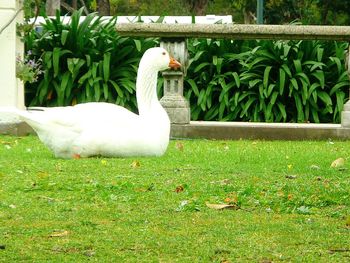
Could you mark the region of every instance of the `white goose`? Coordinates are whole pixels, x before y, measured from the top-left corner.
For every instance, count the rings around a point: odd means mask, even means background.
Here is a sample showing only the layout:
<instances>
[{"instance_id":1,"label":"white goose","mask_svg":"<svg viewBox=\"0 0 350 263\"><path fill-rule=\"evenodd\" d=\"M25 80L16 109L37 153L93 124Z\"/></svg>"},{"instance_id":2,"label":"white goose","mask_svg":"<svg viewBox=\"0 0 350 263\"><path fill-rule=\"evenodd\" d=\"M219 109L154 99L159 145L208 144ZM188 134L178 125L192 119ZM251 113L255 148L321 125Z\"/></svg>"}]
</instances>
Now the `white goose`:
<instances>
[{"instance_id":1,"label":"white goose","mask_svg":"<svg viewBox=\"0 0 350 263\"><path fill-rule=\"evenodd\" d=\"M16 113L35 130L42 142L59 158L74 158L94 156L118 157L131 156L160 156L165 152L169 142L170 124L168 116L158 100L156 91L158 72L169 68L178 68L182 65L170 56L165 49L157 47L149 49L144 53L139 65L136 84L136 93L139 115L135 114L124 108L110 103L94 102L65 107L37 108L33 110L23 111L17 110Z\"/></svg>"}]
</instances>

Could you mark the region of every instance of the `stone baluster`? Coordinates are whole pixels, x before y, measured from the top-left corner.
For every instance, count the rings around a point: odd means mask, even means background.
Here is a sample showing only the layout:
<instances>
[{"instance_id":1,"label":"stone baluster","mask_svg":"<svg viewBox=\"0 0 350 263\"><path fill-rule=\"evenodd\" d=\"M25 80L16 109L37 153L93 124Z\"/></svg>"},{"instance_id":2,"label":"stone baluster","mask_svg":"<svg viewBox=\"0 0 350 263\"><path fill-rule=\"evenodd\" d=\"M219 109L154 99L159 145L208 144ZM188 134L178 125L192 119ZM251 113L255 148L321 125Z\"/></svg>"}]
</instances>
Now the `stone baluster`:
<instances>
[{"instance_id":1,"label":"stone baluster","mask_svg":"<svg viewBox=\"0 0 350 263\"><path fill-rule=\"evenodd\" d=\"M188 101L184 98L183 93L183 80L186 73L188 61L188 56L186 44L186 40L183 38L172 39L162 38L160 46L166 49L173 57L179 61L182 65L181 71L169 70L162 73L164 80L164 95L160 101L162 105L168 113L170 120L172 124L188 124L190 121L190 107Z\"/></svg>"}]
</instances>

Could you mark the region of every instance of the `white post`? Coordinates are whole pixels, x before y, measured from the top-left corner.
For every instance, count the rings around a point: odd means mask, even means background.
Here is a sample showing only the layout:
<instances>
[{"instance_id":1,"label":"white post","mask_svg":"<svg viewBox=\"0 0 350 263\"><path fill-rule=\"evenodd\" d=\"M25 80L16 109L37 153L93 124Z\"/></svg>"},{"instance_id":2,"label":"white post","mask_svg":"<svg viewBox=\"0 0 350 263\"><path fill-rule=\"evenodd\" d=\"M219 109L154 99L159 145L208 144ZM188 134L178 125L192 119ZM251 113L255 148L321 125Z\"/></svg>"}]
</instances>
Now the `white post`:
<instances>
[{"instance_id":1,"label":"white post","mask_svg":"<svg viewBox=\"0 0 350 263\"><path fill-rule=\"evenodd\" d=\"M16 78L16 56L21 56L23 59L24 46L16 34L16 23L23 23L23 12L17 12L21 7L22 1L18 0L0 0L0 30L4 30L0 34L0 107L9 107L24 108L24 90L22 82ZM18 129L20 123L17 117L4 113L0 113L0 133L18 133Z\"/></svg>"},{"instance_id":2,"label":"white post","mask_svg":"<svg viewBox=\"0 0 350 263\"><path fill-rule=\"evenodd\" d=\"M350 128L350 97L347 102L345 104L342 112L341 119L341 124L343 128ZM347 71L350 80L350 46L348 50L346 53L345 63L345 67ZM350 96L350 92L349 93L349 98ZM350 86L349 89L350 90Z\"/></svg>"}]
</instances>

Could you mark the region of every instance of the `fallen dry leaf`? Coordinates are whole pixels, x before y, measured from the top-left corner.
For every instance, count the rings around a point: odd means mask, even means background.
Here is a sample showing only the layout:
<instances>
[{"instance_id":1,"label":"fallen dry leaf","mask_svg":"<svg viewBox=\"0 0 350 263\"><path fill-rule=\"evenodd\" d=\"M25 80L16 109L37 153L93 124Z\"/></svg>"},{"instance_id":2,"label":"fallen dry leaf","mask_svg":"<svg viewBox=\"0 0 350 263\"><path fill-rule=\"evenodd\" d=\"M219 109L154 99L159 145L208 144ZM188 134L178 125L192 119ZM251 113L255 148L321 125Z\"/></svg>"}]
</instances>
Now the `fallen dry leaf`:
<instances>
[{"instance_id":1,"label":"fallen dry leaf","mask_svg":"<svg viewBox=\"0 0 350 263\"><path fill-rule=\"evenodd\" d=\"M298 177L295 175L286 175L285 177L288 179L295 179Z\"/></svg>"},{"instance_id":2,"label":"fallen dry leaf","mask_svg":"<svg viewBox=\"0 0 350 263\"><path fill-rule=\"evenodd\" d=\"M132 168L139 168L141 165L139 161L138 160L134 160L131 165Z\"/></svg>"},{"instance_id":3,"label":"fallen dry leaf","mask_svg":"<svg viewBox=\"0 0 350 263\"><path fill-rule=\"evenodd\" d=\"M183 151L184 150L184 146L182 142L176 142L175 146L179 151Z\"/></svg>"},{"instance_id":4,"label":"fallen dry leaf","mask_svg":"<svg viewBox=\"0 0 350 263\"><path fill-rule=\"evenodd\" d=\"M334 254L332 253L343 252L350 252L350 249L344 248L338 248L336 249L329 249L329 253Z\"/></svg>"},{"instance_id":5,"label":"fallen dry leaf","mask_svg":"<svg viewBox=\"0 0 350 263\"><path fill-rule=\"evenodd\" d=\"M345 159L343 158L339 158L335 160L331 163L331 167L334 168L339 168L343 167L345 163Z\"/></svg>"},{"instance_id":6,"label":"fallen dry leaf","mask_svg":"<svg viewBox=\"0 0 350 263\"><path fill-rule=\"evenodd\" d=\"M48 237L63 237L68 235L69 233L69 232L65 230L63 231L55 231Z\"/></svg>"},{"instance_id":7,"label":"fallen dry leaf","mask_svg":"<svg viewBox=\"0 0 350 263\"><path fill-rule=\"evenodd\" d=\"M224 179L219 181L215 181L209 182L213 184L227 185L231 183L231 179Z\"/></svg>"},{"instance_id":8,"label":"fallen dry leaf","mask_svg":"<svg viewBox=\"0 0 350 263\"><path fill-rule=\"evenodd\" d=\"M350 228L350 216L348 216L345 220L346 227Z\"/></svg>"},{"instance_id":9,"label":"fallen dry leaf","mask_svg":"<svg viewBox=\"0 0 350 263\"><path fill-rule=\"evenodd\" d=\"M310 169L315 170L320 170L320 167L317 165L312 165L311 164Z\"/></svg>"},{"instance_id":10,"label":"fallen dry leaf","mask_svg":"<svg viewBox=\"0 0 350 263\"><path fill-rule=\"evenodd\" d=\"M184 191L184 187L181 185L180 185L176 187L175 192L178 193L183 192Z\"/></svg>"},{"instance_id":11,"label":"fallen dry leaf","mask_svg":"<svg viewBox=\"0 0 350 263\"><path fill-rule=\"evenodd\" d=\"M230 209L232 209L236 210L240 208L236 205L232 204L216 204L206 203L206 206L212 209L219 210Z\"/></svg>"}]
</instances>

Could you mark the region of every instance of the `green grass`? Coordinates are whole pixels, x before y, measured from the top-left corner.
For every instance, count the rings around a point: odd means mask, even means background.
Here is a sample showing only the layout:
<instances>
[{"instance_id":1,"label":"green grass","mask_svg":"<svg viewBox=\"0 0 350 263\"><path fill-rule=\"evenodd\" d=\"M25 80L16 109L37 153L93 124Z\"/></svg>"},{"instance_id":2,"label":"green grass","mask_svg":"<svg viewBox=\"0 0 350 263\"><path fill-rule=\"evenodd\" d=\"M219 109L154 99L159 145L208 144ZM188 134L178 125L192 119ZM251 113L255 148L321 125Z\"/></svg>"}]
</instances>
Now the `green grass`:
<instances>
[{"instance_id":1,"label":"green grass","mask_svg":"<svg viewBox=\"0 0 350 263\"><path fill-rule=\"evenodd\" d=\"M210 141L202 140L171 142L166 155L160 158L127 158L113 159L99 158L68 160L54 159L52 154L33 136L23 138L0 136L0 262L186 262L348 262L350 258L350 182L349 163L350 141L290 142L242 141ZM230 202L240 207L236 210L215 210L206 206L206 202L214 204ZM339 169L330 167L331 163L339 157L345 158L345 165Z\"/></svg>"}]
</instances>

